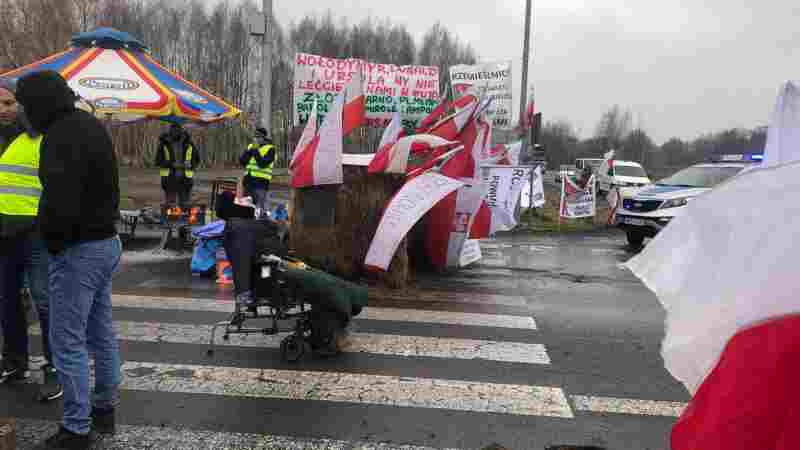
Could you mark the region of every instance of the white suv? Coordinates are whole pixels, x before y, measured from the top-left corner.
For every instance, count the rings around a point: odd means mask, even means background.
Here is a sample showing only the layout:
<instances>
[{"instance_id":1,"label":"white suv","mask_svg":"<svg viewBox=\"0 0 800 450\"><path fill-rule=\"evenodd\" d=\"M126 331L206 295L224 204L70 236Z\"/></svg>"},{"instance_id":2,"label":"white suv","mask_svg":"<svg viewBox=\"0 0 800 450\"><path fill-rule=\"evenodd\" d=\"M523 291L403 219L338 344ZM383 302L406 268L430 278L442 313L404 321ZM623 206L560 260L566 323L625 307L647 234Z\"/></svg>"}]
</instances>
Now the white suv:
<instances>
[{"instance_id":1,"label":"white suv","mask_svg":"<svg viewBox=\"0 0 800 450\"><path fill-rule=\"evenodd\" d=\"M605 160L600 166L598 170L597 181L598 190L601 196L609 192L618 187L622 188L629 187L635 188L642 187L651 184L651 180L647 175L643 167L638 163L630 161L614 160Z\"/></svg>"}]
</instances>

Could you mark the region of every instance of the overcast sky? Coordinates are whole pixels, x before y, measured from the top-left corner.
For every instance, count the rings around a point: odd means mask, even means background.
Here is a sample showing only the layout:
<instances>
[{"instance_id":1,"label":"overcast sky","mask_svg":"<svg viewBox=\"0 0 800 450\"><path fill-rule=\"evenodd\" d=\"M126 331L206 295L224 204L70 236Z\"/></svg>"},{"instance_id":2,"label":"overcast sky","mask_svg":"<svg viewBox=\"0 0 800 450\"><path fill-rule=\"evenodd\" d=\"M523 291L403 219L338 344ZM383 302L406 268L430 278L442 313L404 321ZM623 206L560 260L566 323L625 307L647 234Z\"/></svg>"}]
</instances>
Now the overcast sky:
<instances>
[{"instance_id":1,"label":"overcast sky","mask_svg":"<svg viewBox=\"0 0 800 450\"><path fill-rule=\"evenodd\" d=\"M672 136L692 139L702 133L733 127L750 127L767 124L780 82L800 76L800 1L788 0L534 0L533 55L530 67L531 81L535 89L537 106L547 120L562 118L570 120L583 136L591 135L602 112L617 103L632 110L635 124L641 124L659 143ZM326 7L356 23L367 16L389 17L396 22L405 24L418 39L435 21L441 21L461 38L472 43L482 61L513 60L517 96L519 92L525 0L470 1L440 0L341 0L330 2L315 0L274 0L275 13L283 25L310 13L322 13Z\"/></svg>"}]
</instances>

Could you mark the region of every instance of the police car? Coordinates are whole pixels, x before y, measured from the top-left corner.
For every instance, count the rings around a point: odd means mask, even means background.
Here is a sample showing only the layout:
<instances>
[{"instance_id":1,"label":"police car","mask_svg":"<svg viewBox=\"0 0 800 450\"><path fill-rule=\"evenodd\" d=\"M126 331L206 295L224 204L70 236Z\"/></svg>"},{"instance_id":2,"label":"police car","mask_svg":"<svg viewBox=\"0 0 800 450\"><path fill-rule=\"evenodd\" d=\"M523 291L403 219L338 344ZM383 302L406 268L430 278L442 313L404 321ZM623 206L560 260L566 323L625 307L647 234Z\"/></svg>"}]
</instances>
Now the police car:
<instances>
[{"instance_id":1,"label":"police car","mask_svg":"<svg viewBox=\"0 0 800 450\"><path fill-rule=\"evenodd\" d=\"M642 245L646 237L652 237L669 224L672 219L678 215L691 199L710 190L717 185L741 172L745 169L761 162L763 155L757 154L741 154L737 155L721 155L712 162L697 164L680 171L669 177L636 192L632 197L624 198L616 216L616 224L626 232L629 244L637 247Z\"/></svg>"}]
</instances>

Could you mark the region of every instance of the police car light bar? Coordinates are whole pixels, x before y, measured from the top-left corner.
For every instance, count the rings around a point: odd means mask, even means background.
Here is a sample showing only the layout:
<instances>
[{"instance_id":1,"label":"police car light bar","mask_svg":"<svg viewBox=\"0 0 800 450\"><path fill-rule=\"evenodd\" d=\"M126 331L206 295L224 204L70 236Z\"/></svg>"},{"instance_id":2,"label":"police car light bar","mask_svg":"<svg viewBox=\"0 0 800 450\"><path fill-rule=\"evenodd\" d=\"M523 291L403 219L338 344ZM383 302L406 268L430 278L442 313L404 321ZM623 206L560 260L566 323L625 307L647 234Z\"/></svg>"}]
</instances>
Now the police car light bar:
<instances>
[{"instance_id":1,"label":"police car light bar","mask_svg":"<svg viewBox=\"0 0 800 450\"><path fill-rule=\"evenodd\" d=\"M716 156L711 160L714 162L759 162L763 161L763 154L725 154Z\"/></svg>"}]
</instances>

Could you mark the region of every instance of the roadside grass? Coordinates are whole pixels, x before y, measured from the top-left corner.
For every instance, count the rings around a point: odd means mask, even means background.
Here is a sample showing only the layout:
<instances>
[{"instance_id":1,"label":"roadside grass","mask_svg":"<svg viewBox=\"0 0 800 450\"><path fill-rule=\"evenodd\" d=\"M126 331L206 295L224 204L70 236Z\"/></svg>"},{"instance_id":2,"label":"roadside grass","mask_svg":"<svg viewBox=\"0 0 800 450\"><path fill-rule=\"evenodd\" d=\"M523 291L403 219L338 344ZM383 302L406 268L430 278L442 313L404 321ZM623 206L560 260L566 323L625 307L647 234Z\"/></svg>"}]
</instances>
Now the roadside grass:
<instances>
[{"instance_id":1,"label":"roadside grass","mask_svg":"<svg viewBox=\"0 0 800 450\"><path fill-rule=\"evenodd\" d=\"M594 218L578 219L561 219L559 214L560 208L560 191L553 186L545 184L545 196L546 202L543 208L523 210L519 226L513 231L525 233L559 233L582 232L597 230L609 227L608 222L610 211L609 206L604 199L598 199L596 215Z\"/></svg>"}]
</instances>

